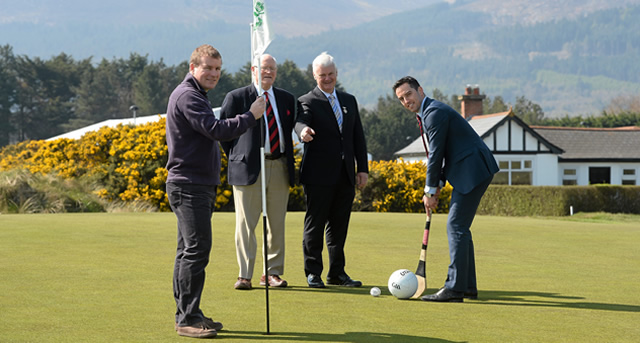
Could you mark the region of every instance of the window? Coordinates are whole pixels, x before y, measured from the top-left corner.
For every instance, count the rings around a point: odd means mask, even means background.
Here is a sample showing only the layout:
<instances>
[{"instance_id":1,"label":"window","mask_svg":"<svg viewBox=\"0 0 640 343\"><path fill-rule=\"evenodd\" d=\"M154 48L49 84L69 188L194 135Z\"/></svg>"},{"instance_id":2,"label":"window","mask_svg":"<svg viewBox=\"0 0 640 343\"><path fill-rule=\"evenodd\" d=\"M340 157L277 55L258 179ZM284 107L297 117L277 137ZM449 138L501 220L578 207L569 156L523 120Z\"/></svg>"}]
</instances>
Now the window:
<instances>
[{"instance_id":1,"label":"window","mask_svg":"<svg viewBox=\"0 0 640 343\"><path fill-rule=\"evenodd\" d=\"M563 170L563 175L562 184L565 185L577 185L577 169L568 168Z\"/></svg>"},{"instance_id":2,"label":"window","mask_svg":"<svg viewBox=\"0 0 640 343\"><path fill-rule=\"evenodd\" d=\"M496 175L495 173L492 184L513 185L533 185L533 175L532 160L526 160L514 159L512 160L499 160L498 163L500 170Z\"/></svg>"},{"instance_id":3,"label":"window","mask_svg":"<svg viewBox=\"0 0 640 343\"><path fill-rule=\"evenodd\" d=\"M623 169L622 178L622 185L636 185L636 169Z\"/></svg>"}]
</instances>

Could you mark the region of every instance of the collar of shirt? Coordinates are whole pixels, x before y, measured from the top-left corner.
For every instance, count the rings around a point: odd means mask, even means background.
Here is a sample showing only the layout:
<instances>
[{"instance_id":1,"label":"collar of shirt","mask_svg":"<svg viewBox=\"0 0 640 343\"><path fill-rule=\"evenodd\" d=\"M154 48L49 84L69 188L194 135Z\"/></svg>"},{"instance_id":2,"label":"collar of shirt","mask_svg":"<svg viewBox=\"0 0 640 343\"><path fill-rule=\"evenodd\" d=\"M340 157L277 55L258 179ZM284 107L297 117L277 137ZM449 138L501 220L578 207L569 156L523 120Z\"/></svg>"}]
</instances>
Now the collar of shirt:
<instances>
[{"instance_id":1,"label":"collar of shirt","mask_svg":"<svg viewBox=\"0 0 640 343\"><path fill-rule=\"evenodd\" d=\"M337 94L335 88L334 88L333 92L329 93L328 93L324 91L318 87L321 91L327 98L327 100L329 100L329 96L333 95L336 103L339 109L343 109L342 108L340 104L340 102L338 99ZM345 111L340 111L343 112ZM344 113L343 114L344 116Z\"/></svg>"},{"instance_id":2,"label":"collar of shirt","mask_svg":"<svg viewBox=\"0 0 640 343\"><path fill-rule=\"evenodd\" d=\"M416 114L419 114L422 118L422 112L423 114L425 104L427 100L427 97L425 96L421 104L421 106L419 112Z\"/></svg>"},{"instance_id":3,"label":"collar of shirt","mask_svg":"<svg viewBox=\"0 0 640 343\"><path fill-rule=\"evenodd\" d=\"M264 92L267 92L270 100L273 99L275 99L275 94L274 95L273 87L272 87L268 90L264 90L256 84L254 82L254 86L257 92L257 94L262 95L263 95ZM273 103L275 103L275 100L274 101Z\"/></svg>"}]
</instances>

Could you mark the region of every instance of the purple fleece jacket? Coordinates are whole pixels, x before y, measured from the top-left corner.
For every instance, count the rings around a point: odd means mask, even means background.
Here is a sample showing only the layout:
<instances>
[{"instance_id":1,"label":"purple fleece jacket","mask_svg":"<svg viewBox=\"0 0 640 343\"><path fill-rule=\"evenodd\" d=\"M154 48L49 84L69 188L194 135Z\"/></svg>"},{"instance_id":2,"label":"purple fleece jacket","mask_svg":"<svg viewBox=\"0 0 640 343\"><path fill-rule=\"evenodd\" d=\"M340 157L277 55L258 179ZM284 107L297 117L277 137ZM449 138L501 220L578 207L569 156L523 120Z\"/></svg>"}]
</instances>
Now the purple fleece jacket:
<instances>
[{"instance_id":1,"label":"purple fleece jacket","mask_svg":"<svg viewBox=\"0 0 640 343\"><path fill-rule=\"evenodd\" d=\"M257 122L250 111L229 119L219 120L215 117L206 92L200 86L195 78L189 73L182 82L172 93L169 99L166 118L166 137L168 149L168 161L166 167L168 171L167 182L209 185L220 185L221 156L218 141L231 140L241 135L249 128L255 126Z\"/></svg>"}]
</instances>

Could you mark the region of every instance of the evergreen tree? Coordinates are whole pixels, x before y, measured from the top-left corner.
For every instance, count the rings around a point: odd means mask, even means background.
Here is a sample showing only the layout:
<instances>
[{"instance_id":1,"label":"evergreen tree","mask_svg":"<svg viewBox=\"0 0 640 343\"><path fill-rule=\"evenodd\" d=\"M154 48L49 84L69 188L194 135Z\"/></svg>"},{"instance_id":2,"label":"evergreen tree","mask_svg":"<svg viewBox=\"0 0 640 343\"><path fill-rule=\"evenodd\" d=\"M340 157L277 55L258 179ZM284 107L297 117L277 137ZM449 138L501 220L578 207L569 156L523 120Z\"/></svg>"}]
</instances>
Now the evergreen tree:
<instances>
[{"instance_id":1,"label":"evergreen tree","mask_svg":"<svg viewBox=\"0 0 640 343\"><path fill-rule=\"evenodd\" d=\"M75 117L65 125L67 131L75 129L108 119L119 118L124 115L121 108L119 94L121 94L120 90L119 71L116 64L105 59L103 59L97 67L85 70L82 76L82 80L79 86L75 88L76 96L76 102Z\"/></svg>"},{"instance_id":2,"label":"evergreen tree","mask_svg":"<svg viewBox=\"0 0 640 343\"><path fill-rule=\"evenodd\" d=\"M520 97L516 97L516 104L513 109L515 115L516 115L529 125L534 125L539 123L543 121L544 116L544 112L540 106L527 99L523 96L518 96Z\"/></svg>"},{"instance_id":3,"label":"evergreen tree","mask_svg":"<svg viewBox=\"0 0 640 343\"><path fill-rule=\"evenodd\" d=\"M15 103L16 89L15 60L12 49L8 44L4 46L0 46L0 147L7 145L12 141L12 136L15 132L15 115L11 110Z\"/></svg>"},{"instance_id":4,"label":"evergreen tree","mask_svg":"<svg viewBox=\"0 0 640 343\"><path fill-rule=\"evenodd\" d=\"M361 109L361 115L367 143L368 152L372 154L374 160L395 160L394 153L403 148L417 138L420 134L416 119L414 114L407 111L401 104L395 96L387 95L388 96L379 98L376 108L372 110Z\"/></svg>"},{"instance_id":5,"label":"evergreen tree","mask_svg":"<svg viewBox=\"0 0 640 343\"><path fill-rule=\"evenodd\" d=\"M162 114L166 112L168 101L167 86L166 88L162 71L167 68L162 61L158 63L151 63L145 66L141 74L136 79L133 84L134 103L139 109L140 115Z\"/></svg>"},{"instance_id":6,"label":"evergreen tree","mask_svg":"<svg viewBox=\"0 0 640 343\"><path fill-rule=\"evenodd\" d=\"M295 98L305 94L315 87L316 84L312 77L310 80L307 75L300 69L297 66L293 61L285 60L285 62L278 66L278 74L276 79L275 86L282 88L292 93Z\"/></svg>"}]
</instances>

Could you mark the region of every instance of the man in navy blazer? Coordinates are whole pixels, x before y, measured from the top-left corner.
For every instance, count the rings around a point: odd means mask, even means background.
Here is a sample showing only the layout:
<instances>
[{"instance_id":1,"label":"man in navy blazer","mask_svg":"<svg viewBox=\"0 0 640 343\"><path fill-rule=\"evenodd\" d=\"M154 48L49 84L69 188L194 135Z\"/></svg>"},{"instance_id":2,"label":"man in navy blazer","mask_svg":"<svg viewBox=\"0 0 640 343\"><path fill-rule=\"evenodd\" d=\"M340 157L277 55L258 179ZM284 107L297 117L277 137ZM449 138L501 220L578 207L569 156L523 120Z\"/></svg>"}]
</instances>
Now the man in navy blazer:
<instances>
[{"instance_id":1,"label":"man in navy blazer","mask_svg":"<svg viewBox=\"0 0 640 343\"><path fill-rule=\"evenodd\" d=\"M428 157L426 181L423 202L427 211L436 208L441 187L448 181L453 187L448 218L447 227L450 255L450 262L447 279L443 287L435 294L423 296L422 301L462 302L464 297L476 299L478 294L476 280L474 248L470 227L481 199L499 168L490 150L466 120L457 112L446 104L426 97L416 78L408 76L397 81L392 88L404 107L417 115L421 132L428 142Z\"/></svg>"},{"instance_id":2,"label":"man in navy blazer","mask_svg":"<svg viewBox=\"0 0 640 343\"><path fill-rule=\"evenodd\" d=\"M264 54L252 67L255 83L232 91L225 96L220 113L221 118L232 118L238 113L244 113L258 96L258 88L270 105L266 108L264 118L257 127L248 129L246 133L231 141L220 143L228 158L228 183L233 186L236 220L236 249L239 268L239 276L234 287L241 290L252 289L251 279L253 274L257 247L255 228L262 212L262 196L260 152L261 145L265 147L265 175L267 210L267 226L268 276L262 275L260 284L265 285L267 281L271 287L287 287L287 282L279 277L284 273L285 247L285 219L289 196L289 186L293 186L295 181L292 133L295 119L296 101L292 94L282 89L272 86L277 76L277 64L274 57ZM269 131L269 123L274 126L277 133ZM258 78L257 62L260 63L260 78ZM260 88L257 80L261 80Z\"/></svg>"},{"instance_id":3,"label":"man in navy blazer","mask_svg":"<svg viewBox=\"0 0 640 343\"><path fill-rule=\"evenodd\" d=\"M300 181L303 185L307 208L304 225L303 242L304 266L308 284L311 288L325 288L324 283L321 278L323 267L322 254L325 232L330 265L327 277L328 284L359 288L363 283L351 279L345 271L345 258L344 249L352 205L355 195L355 186L365 187L368 177L368 165L366 143L356 99L353 95L336 90L337 69L332 56L322 52L312 63L313 74L318 86L299 98L300 108L295 129L304 145L304 151L300 171Z\"/></svg>"}]
</instances>

